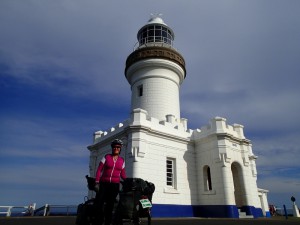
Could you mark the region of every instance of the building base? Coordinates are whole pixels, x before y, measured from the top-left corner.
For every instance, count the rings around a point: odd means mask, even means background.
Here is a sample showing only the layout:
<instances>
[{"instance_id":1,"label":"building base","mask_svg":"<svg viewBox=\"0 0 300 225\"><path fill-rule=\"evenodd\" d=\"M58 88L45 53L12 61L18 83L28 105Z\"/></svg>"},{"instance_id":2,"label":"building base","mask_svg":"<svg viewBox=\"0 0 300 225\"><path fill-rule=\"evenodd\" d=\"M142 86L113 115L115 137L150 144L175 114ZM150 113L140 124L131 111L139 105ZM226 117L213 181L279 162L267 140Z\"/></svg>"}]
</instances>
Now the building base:
<instances>
[{"instance_id":1,"label":"building base","mask_svg":"<svg viewBox=\"0 0 300 225\"><path fill-rule=\"evenodd\" d=\"M152 211L152 216L155 217L196 217L227 218L239 218L239 214L238 209L235 205L199 205L195 206L189 205L182 205L160 204L153 204ZM240 211L246 212L247 215L252 215L254 218L263 217L262 209L251 206L243 206Z\"/></svg>"}]
</instances>

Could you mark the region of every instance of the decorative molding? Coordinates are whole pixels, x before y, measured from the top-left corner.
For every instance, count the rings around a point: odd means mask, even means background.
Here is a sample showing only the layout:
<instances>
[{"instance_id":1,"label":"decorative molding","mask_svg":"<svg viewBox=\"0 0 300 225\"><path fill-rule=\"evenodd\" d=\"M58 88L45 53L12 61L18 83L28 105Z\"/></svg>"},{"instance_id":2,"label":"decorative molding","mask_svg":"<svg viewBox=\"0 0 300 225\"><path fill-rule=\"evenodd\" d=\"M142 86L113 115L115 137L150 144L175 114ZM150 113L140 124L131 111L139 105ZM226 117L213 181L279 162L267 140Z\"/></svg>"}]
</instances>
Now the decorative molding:
<instances>
[{"instance_id":1,"label":"decorative molding","mask_svg":"<svg viewBox=\"0 0 300 225\"><path fill-rule=\"evenodd\" d=\"M249 155L249 159L252 160L256 160L258 157L259 156L253 155Z\"/></svg>"},{"instance_id":2,"label":"decorative molding","mask_svg":"<svg viewBox=\"0 0 300 225\"><path fill-rule=\"evenodd\" d=\"M126 62L125 74L127 74L127 70L130 66L138 61L143 59L154 58L160 58L172 61L176 63L182 67L184 71L184 77L186 76L185 61L181 54L174 50L170 48L163 47L157 46L150 46L152 47L147 47L139 49L130 54L127 59Z\"/></svg>"},{"instance_id":3,"label":"decorative molding","mask_svg":"<svg viewBox=\"0 0 300 225\"><path fill-rule=\"evenodd\" d=\"M129 157L133 158L133 161L136 162L138 161L138 158L144 158L145 154L145 152L140 150L140 148L136 146L134 147L132 147L130 152L129 153Z\"/></svg>"},{"instance_id":4,"label":"decorative molding","mask_svg":"<svg viewBox=\"0 0 300 225\"><path fill-rule=\"evenodd\" d=\"M216 195L216 190L211 190L207 191L203 191L202 194L203 195Z\"/></svg>"},{"instance_id":5,"label":"decorative molding","mask_svg":"<svg viewBox=\"0 0 300 225\"><path fill-rule=\"evenodd\" d=\"M228 157L227 153L220 153L219 156L219 158L216 158L215 162L218 163L222 163L222 167L226 167L226 164L229 164L231 162L231 158L229 157Z\"/></svg>"},{"instance_id":6,"label":"decorative molding","mask_svg":"<svg viewBox=\"0 0 300 225\"><path fill-rule=\"evenodd\" d=\"M246 157L242 157L243 163L245 167L248 167L249 166L249 162Z\"/></svg>"},{"instance_id":7,"label":"decorative molding","mask_svg":"<svg viewBox=\"0 0 300 225\"><path fill-rule=\"evenodd\" d=\"M163 191L164 193L171 194L180 194L180 192L176 189L169 187L165 187Z\"/></svg>"}]
</instances>

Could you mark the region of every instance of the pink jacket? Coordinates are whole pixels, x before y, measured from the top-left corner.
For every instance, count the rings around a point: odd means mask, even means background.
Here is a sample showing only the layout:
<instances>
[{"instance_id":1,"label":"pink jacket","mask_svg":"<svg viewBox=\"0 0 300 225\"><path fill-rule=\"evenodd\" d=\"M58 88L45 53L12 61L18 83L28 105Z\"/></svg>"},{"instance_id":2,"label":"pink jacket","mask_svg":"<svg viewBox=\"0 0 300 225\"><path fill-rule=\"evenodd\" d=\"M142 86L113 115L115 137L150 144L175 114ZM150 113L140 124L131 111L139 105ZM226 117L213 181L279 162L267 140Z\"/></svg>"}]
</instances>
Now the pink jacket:
<instances>
[{"instance_id":1,"label":"pink jacket","mask_svg":"<svg viewBox=\"0 0 300 225\"><path fill-rule=\"evenodd\" d=\"M115 162L111 154L106 154L102 159L99 164L96 174L96 183L103 182L116 183L120 183L120 176L123 180L126 179L125 166L125 162L123 158L119 156Z\"/></svg>"}]
</instances>

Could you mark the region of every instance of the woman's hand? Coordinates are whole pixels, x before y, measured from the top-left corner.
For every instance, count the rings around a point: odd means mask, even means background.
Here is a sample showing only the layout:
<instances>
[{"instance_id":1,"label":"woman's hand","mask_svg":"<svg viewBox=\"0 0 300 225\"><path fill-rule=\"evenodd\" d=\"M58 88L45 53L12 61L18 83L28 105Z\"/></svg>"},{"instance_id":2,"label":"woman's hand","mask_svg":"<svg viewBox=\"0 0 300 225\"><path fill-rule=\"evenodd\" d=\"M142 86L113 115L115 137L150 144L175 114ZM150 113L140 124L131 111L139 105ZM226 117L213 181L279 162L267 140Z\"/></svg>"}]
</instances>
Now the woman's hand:
<instances>
[{"instance_id":1,"label":"woman's hand","mask_svg":"<svg viewBox=\"0 0 300 225\"><path fill-rule=\"evenodd\" d=\"M99 192L99 188L100 189L99 183L96 183L94 187L95 192Z\"/></svg>"}]
</instances>

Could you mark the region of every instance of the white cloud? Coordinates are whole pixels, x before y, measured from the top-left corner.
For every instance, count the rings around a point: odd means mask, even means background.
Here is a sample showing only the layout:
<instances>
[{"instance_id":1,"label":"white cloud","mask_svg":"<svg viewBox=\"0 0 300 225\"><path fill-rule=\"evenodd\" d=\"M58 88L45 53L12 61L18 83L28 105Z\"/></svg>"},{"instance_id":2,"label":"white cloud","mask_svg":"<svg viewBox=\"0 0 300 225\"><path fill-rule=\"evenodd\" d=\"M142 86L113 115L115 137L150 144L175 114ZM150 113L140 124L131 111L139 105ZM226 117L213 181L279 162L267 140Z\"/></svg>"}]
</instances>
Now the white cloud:
<instances>
[{"instance_id":1,"label":"white cloud","mask_svg":"<svg viewBox=\"0 0 300 225\"><path fill-rule=\"evenodd\" d=\"M45 158L43 163L37 163L33 162L27 164L23 162L18 165L6 167L0 166L2 172L4 171L1 178L0 184L2 188L2 194L0 198L1 204L25 205L34 202L38 203L38 205L49 204L76 204L82 202L85 195L87 195L87 183L85 177L88 173L88 160L82 160L82 164L74 160L72 164L72 156L69 162L63 162L49 163Z\"/></svg>"},{"instance_id":2,"label":"white cloud","mask_svg":"<svg viewBox=\"0 0 300 225\"><path fill-rule=\"evenodd\" d=\"M66 128L68 123L64 122L66 127L62 126L61 121L56 121L52 118L51 122L41 120L37 118L25 118L22 119L18 118L2 118L2 126L1 130L3 130L1 154L3 156L18 156L37 157L35 158L44 157L81 157L87 154L83 150L82 142L72 138L68 133L64 134L65 131L71 132Z\"/></svg>"},{"instance_id":3,"label":"white cloud","mask_svg":"<svg viewBox=\"0 0 300 225\"><path fill-rule=\"evenodd\" d=\"M261 179L258 181L259 185L259 187L270 190L274 195L274 193L278 194L285 193L289 193L293 194L297 193L299 194L300 183L299 179L295 178L287 178L277 177L273 177L271 178L267 178Z\"/></svg>"},{"instance_id":4,"label":"white cloud","mask_svg":"<svg viewBox=\"0 0 300 225\"><path fill-rule=\"evenodd\" d=\"M255 152L259 157L257 161L257 165L264 168L268 168L274 172L274 169L287 168L285 169L294 168L299 168L299 160L296 156L300 154L300 134L295 133L289 134L283 134L276 138L272 137L266 137L262 139L257 138L254 142L254 146L253 147Z\"/></svg>"}]
</instances>

